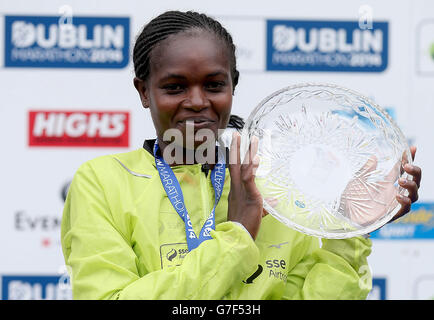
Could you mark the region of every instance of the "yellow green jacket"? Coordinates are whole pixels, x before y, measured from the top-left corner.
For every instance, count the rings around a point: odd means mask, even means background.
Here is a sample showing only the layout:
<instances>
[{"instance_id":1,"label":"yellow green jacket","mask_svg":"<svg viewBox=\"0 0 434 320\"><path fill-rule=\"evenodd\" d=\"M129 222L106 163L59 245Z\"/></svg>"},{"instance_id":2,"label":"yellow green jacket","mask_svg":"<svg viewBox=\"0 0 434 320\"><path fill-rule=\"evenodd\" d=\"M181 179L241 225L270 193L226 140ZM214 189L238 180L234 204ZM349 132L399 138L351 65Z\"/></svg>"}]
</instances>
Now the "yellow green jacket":
<instances>
[{"instance_id":1,"label":"yellow green jacket","mask_svg":"<svg viewBox=\"0 0 434 320\"><path fill-rule=\"evenodd\" d=\"M227 221L228 196L230 184L228 168L222 197L216 209L216 230L212 232L212 239L205 241L192 251L188 253L184 223L172 206L162 186L153 155L143 148L130 152L100 157L84 163L77 171L71 184L65 204L61 228L61 241L65 262L71 269L73 299L365 299L371 288L372 281L366 257L371 253L371 241L362 237L342 240L322 240L322 247L318 238L305 235L287 227L270 215L263 218L258 236L255 241L241 225ZM197 235L214 205L214 193L209 174L205 175L200 164L172 167L182 189L186 206Z\"/></svg>"}]
</instances>

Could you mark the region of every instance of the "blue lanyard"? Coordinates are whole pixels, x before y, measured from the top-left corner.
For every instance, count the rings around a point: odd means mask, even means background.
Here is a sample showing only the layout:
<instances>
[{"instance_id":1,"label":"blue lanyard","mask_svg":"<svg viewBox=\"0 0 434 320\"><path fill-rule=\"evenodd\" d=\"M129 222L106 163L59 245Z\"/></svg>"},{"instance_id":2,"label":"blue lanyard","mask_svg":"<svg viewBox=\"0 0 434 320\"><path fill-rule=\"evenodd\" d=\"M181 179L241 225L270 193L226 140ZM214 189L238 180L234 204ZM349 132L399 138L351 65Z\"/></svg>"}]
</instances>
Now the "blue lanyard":
<instances>
[{"instance_id":1,"label":"blue lanyard","mask_svg":"<svg viewBox=\"0 0 434 320\"><path fill-rule=\"evenodd\" d=\"M225 164L224 159L219 152L218 161L211 173L211 182L213 186L215 194L215 201L214 206L208 218L205 222L200 232L199 237L194 232L190 218L185 205L182 191L179 183L171 168L165 161L162 156L158 154L159 147L156 139L154 146L154 154L156 166L160 176L161 181L166 193L174 208L185 224L187 244L189 251L193 250L204 241L212 238L210 234L211 230L215 230L215 210L222 194L225 178Z\"/></svg>"}]
</instances>

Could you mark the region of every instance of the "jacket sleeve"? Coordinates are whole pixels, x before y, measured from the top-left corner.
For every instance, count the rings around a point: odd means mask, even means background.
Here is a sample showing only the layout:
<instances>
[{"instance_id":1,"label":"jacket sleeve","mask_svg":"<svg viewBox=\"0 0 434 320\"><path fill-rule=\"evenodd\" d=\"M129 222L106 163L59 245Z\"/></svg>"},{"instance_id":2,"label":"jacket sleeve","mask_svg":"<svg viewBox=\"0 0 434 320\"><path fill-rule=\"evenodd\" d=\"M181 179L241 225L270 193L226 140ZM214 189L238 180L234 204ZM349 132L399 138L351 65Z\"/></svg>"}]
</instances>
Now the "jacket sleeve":
<instances>
[{"instance_id":1,"label":"jacket sleeve","mask_svg":"<svg viewBox=\"0 0 434 320\"><path fill-rule=\"evenodd\" d=\"M332 300L342 300L365 299L372 288L372 278L370 269L368 265L367 258L371 251L371 240L360 237L346 239L323 239L321 249L316 243L312 242L306 252L305 256L301 260L288 274L287 282L283 299ZM312 238L312 241L318 239Z\"/></svg>"},{"instance_id":2,"label":"jacket sleeve","mask_svg":"<svg viewBox=\"0 0 434 320\"><path fill-rule=\"evenodd\" d=\"M115 221L105 198L104 191L90 165L84 164L77 172L70 187L64 209L61 227L62 248L66 264L70 267L72 288L74 299L219 299L226 295L234 283L238 283L255 271L259 257L259 251L249 234L239 226L230 222L220 223L212 234L213 239L204 242L194 250L187 254L181 266L167 268L148 273L140 278L138 270L138 259L129 241L129 237L121 232L119 226Z\"/></svg>"}]
</instances>

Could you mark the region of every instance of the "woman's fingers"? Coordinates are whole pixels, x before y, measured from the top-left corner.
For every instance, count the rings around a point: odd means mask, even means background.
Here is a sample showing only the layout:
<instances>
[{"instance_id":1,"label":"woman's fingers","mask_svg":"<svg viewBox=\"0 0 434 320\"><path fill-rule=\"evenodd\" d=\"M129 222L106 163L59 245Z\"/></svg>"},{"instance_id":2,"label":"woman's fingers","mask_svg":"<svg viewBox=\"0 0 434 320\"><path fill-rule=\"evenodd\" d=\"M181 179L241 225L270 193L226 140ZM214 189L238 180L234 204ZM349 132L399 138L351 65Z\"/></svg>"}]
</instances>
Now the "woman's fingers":
<instances>
[{"instance_id":1,"label":"woman's fingers","mask_svg":"<svg viewBox=\"0 0 434 320\"><path fill-rule=\"evenodd\" d=\"M256 136L252 136L251 141L250 139L249 155L251 160L253 161L253 160L256 156L258 149L259 140L258 139Z\"/></svg>"},{"instance_id":2,"label":"woman's fingers","mask_svg":"<svg viewBox=\"0 0 434 320\"><path fill-rule=\"evenodd\" d=\"M416 152L417 151L417 147L416 146L412 146L411 145L410 150L412 156L412 160L414 161Z\"/></svg>"},{"instance_id":3,"label":"woman's fingers","mask_svg":"<svg viewBox=\"0 0 434 320\"><path fill-rule=\"evenodd\" d=\"M258 138L256 137L252 137L250 141L250 144L242 165L241 166L241 178L243 182L249 182L254 178L255 170L256 172L255 167L258 168L257 167L259 163L259 159L256 155L258 148Z\"/></svg>"},{"instance_id":4,"label":"woman's fingers","mask_svg":"<svg viewBox=\"0 0 434 320\"><path fill-rule=\"evenodd\" d=\"M240 136L238 132L234 132L232 136L232 140L230 149L229 154L229 168L231 180L231 185L239 185L240 181L240 146L239 148L240 142Z\"/></svg>"},{"instance_id":5,"label":"woman's fingers","mask_svg":"<svg viewBox=\"0 0 434 320\"><path fill-rule=\"evenodd\" d=\"M410 212L412 203L416 202L418 199L418 190L420 186L421 176L422 175L421 168L417 166L409 164L405 157L403 157L403 165L401 168L401 174L403 169L405 172L412 176L412 180L400 178L398 182L400 186L408 190L408 196L398 195L396 198L401 207L397 214L392 218L390 222L394 221L400 218L409 212ZM417 148L414 146L410 147L411 156L414 161Z\"/></svg>"},{"instance_id":6,"label":"woman's fingers","mask_svg":"<svg viewBox=\"0 0 434 320\"><path fill-rule=\"evenodd\" d=\"M397 200L401 206L401 208L398 212L389 222L389 223L394 221L399 218L403 216L410 211L412 201L408 197L400 195L398 195L397 198Z\"/></svg>"},{"instance_id":7,"label":"woman's fingers","mask_svg":"<svg viewBox=\"0 0 434 320\"><path fill-rule=\"evenodd\" d=\"M241 163L240 149L241 141L241 137L238 132L234 132L232 139L231 147L229 155L229 165L231 180L231 185L234 186L234 189L239 188L240 184L243 183L246 191L251 192L256 196L257 194L257 189L254 180L257 169L259 165L259 158L256 154L258 149L258 144L259 142L257 137L252 137L248 150L242 164Z\"/></svg>"},{"instance_id":8,"label":"woman's fingers","mask_svg":"<svg viewBox=\"0 0 434 320\"><path fill-rule=\"evenodd\" d=\"M399 185L408 190L409 194L408 193L408 197L412 203L417 201L418 199L418 186L416 182L414 181L401 178L398 181Z\"/></svg>"},{"instance_id":9,"label":"woman's fingers","mask_svg":"<svg viewBox=\"0 0 434 320\"><path fill-rule=\"evenodd\" d=\"M408 164L407 163L404 167L404 170L414 178L412 179L416 184L418 188L420 187L421 175L422 175L421 168L417 166Z\"/></svg>"},{"instance_id":10,"label":"woman's fingers","mask_svg":"<svg viewBox=\"0 0 434 320\"><path fill-rule=\"evenodd\" d=\"M249 198L254 199L258 198L260 195L255 182L255 177L256 171L259 165L259 158L256 154L258 149L258 138L253 136L250 142L249 149L244 159L243 163L241 167L241 180Z\"/></svg>"}]
</instances>

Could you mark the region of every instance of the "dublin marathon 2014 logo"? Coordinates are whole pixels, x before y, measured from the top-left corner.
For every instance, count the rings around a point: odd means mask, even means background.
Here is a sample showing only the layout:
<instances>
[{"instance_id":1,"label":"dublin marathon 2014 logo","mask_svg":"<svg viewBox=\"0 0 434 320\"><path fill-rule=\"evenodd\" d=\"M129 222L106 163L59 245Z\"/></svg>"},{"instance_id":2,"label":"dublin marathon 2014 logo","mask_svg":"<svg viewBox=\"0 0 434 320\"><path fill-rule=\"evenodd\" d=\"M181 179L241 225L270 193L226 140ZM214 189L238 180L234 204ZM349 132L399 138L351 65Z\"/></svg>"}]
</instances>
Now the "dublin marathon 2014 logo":
<instances>
[{"instance_id":1,"label":"dublin marathon 2014 logo","mask_svg":"<svg viewBox=\"0 0 434 320\"><path fill-rule=\"evenodd\" d=\"M123 68L128 64L129 58L130 26L130 17L86 17L74 16L66 21L58 16L5 16L5 67L69 68Z\"/></svg>"},{"instance_id":2,"label":"dublin marathon 2014 logo","mask_svg":"<svg viewBox=\"0 0 434 320\"><path fill-rule=\"evenodd\" d=\"M297 20L267 20L267 51L266 66L268 71L313 71L336 72L382 72L388 67L388 22L375 21L370 28L360 28L359 21Z\"/></svg>"}]
</instances>

